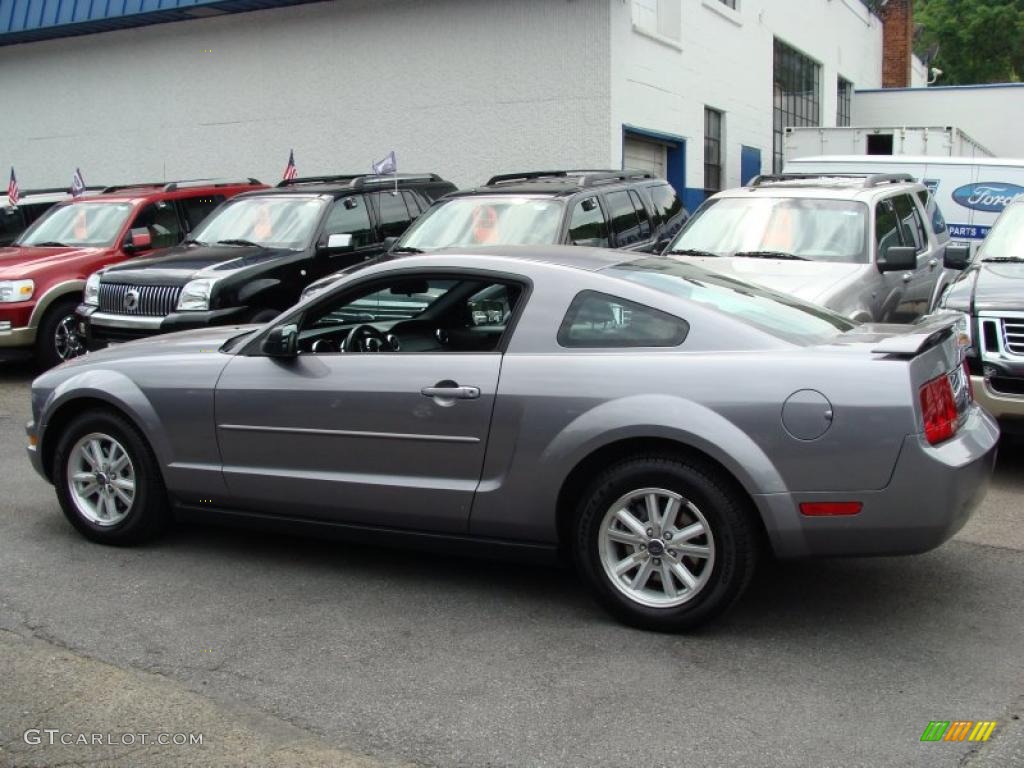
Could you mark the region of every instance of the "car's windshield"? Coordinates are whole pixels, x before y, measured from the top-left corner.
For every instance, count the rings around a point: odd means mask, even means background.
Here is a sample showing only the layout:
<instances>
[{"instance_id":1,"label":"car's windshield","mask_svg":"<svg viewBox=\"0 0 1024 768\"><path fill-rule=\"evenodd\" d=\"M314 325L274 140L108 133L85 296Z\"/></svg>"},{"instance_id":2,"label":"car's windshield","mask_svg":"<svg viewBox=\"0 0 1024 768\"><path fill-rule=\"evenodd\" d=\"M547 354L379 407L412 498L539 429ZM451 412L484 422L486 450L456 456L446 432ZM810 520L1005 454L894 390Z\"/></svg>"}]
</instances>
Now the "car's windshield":
<instances>
[{"instance_id":1,"label":"car's windshield","mask_svg":"<svg viewBox=\"0 0 1024 768\"><path fill-rule=\"evenodd\" d=\"M709 200L694 216L669 247L670 251L703 251L722 256L750 253L777 252L813 261L859 263L867 263L867 205L858 202L824 199L797 198L743 197Z\"/></svg>"},{"instance_id":2,"label":"car's windshield","mask_svg":"<svg viewBox=\"0 0 1024 768\"><path fill-rule=\"evenodd\" d=\"M1008 206L987 235L980 249L979 258L993 258L1024 257L1024 204L1016 204Z\"/></svg>"},{"instance_id":3,"label":"car's windshield","mask_svg":"<svg viewBox=\"0 0 1024 768\"><path fill-rule=\"evenodd\" d=\"M200 225L191 236L192 240L205 244L256 245L266 247L302 250L310 244L322 212L326 205L326 200L318 197L278 196L263 196L232 200L220 208Z\"/></svg>"},{"instance_id":4,"label":"car's windshield","mask_svg":"<svg viewBox=\"0 0 1024 768\"><path fill-rule=\"evenodd\" d=\"M473 196L443 201L424 214L396 244L395 249L407 248L428 251L450 246L479 246L553 244L558 240L562 218L563 204L556 200L501 195L488 197Z\"/></svg>"},{"instance_id":5,"label":"car's windshield","mask_svg":"<svg viewBox=\"0 0 1024 768\"><path fill-rule=\"evenodd\" d=\"M24 232L17 244L24 246L57 246L106 247L112 245L132 210L131 203L78 202L78 203L56 206Z\"/></svg>"},{"instance_id":6,"label":"car's windshield","mask_svg":"<svg viewBox=\"0 0 1024 768\"><path fill-rule=\"evenodd\" d=\"M698 265L665 258L651 257L618 265L607 270L611 274L633 282L643 284L677 297L710 306L777 337L797 344L810 344L821 343L853 328L854 323L838 314L789 296L760 288L726 276L708 271Z\"/></svg>"}]
</instances>

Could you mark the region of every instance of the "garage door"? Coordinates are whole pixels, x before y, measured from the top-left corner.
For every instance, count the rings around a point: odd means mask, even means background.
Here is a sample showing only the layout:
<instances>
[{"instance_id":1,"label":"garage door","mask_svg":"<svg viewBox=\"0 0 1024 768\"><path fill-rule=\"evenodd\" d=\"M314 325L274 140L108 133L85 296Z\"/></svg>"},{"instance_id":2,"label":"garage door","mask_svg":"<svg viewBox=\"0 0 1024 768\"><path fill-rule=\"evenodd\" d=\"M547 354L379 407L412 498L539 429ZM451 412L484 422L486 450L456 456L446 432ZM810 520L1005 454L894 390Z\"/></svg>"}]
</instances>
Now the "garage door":
<instances>
[{"instance_id":1,"label":"garage door","mask_svg":"<svg viewBox=\"0 0 1024 768\"><path fill-rule=\"evenodd\" d=\"M664 143L628 136L624 140L623 154L624 158L623 166L627 168L647 171L661 178L666 178L667 162L667 147Z\"/></svg>"}]
</instances>

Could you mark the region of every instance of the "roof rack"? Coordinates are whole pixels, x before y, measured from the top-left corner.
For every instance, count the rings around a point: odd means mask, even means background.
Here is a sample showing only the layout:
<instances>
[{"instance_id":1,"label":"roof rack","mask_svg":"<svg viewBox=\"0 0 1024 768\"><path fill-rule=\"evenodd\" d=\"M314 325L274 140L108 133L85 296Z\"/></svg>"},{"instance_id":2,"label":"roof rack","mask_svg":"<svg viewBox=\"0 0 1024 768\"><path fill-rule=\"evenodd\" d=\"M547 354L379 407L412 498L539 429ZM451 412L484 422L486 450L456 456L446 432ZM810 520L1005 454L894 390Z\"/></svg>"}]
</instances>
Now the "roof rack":
<instances>
[{"instance_id":1,"label":"roof rack","mask_svg":"<svg viewBox=\"0 0 1024 768\"><path fill-rule=\"evenodd\" d=\"M25 197L30 195L43 194L66 193L70 191L68 187L56 187L54 188L43 188L24 190L20 193L20 197ZM100 186L88 186L83 189L90 191L103 189L104 188L101 184Z\"/></svg>"},{"instance_id":2,"label":"roof rack","mask_svg":"<svg viewBox=\"0 0 1024 768\"><path fill-rule=\"evenodd\" d=\"M354 189L359 189L373 185L393 184L397 181L443 181L439 175L432 173L426 174L389 174L385 175L365 174L346 174L300 177L282 180L275 187L282 188L307 184L314 184L337 183L346 184Z\"/></svg>"},{"instance_id":3,"label":"roof rack","mask_svg":"<svg viewBox=\"0 0 1024 768\"><path fill-rule=\"evenodd\" d=\"M753 187L763 186L767 184L797 181L816 181L821 182L827 179L839 179L860 180L862 188L871 188L886 184L914 182L914 177L906 173L872 174L842 173L809 173L805 174L795 173L774 174L757 175L746 186Z\"/></svg>"},{"instance_id":4,"label":"roof rack","mask_svg":"<svg viewBox=\"0 0 1024 768\"><path fill-rule=\"evenodd\" d=\"M178 189L203 186L225 186L247 184L261 184L259 180L252 177L242 177L238 178L209 178L180 180L168 182L142 182L109 186L102 189L103 195L130 189L157 188L167 192L174 191Z\"/></svg>"},{"instance_id":5,"label":"roof rack","mask_svg":"<svg viewBox=\"0 0 1024 768\"><path fill-rule=\"evenodd\" d=\"M584 187L630 180L657 178L649 172L633 169L569 169L567 170L539 171L531 171L496 175L491 177L484 186L492 186L505 183L530 181L535 180L561 180L576 179L578 185Z\"/></svg>"}]
</instances>

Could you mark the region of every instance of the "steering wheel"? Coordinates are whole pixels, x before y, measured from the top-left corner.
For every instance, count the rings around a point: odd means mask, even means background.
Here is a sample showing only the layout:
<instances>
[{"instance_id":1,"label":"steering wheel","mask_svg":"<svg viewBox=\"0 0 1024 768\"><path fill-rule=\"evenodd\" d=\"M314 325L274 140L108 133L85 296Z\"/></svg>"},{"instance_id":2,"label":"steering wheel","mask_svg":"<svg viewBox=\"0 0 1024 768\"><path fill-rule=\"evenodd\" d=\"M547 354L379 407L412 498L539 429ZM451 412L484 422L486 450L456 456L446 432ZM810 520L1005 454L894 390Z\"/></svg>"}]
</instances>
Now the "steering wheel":
<instances>
[{"instance_id":1,"label":"steering wheel","mask_svg":"<svg viewBox=\"0 0 1024 768\"><path fill-rule=\"evenodd\" d=\"M345 339L341 348L343 352L378 352L391 347L390 342L384 334L371 325L366 324L357 326L351 330Z\"/></svg>"}]
</instances>

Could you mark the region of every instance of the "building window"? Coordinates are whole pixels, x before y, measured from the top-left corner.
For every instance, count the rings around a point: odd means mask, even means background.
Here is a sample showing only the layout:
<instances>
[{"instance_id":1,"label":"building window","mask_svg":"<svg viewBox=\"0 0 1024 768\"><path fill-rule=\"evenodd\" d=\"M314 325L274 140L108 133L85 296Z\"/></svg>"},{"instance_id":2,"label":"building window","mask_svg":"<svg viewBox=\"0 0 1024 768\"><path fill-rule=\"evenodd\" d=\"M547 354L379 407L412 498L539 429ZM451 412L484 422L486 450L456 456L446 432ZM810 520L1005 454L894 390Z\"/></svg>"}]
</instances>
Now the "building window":
<instances>
[{"instance_id":1,"label":"building window","mask_svg":"<svg viewBox=\"0 0 1024 768\"><path fill-rule=\"evenodd\" d=\"M722 190L722 144L723 112L705 107L704 118L704 189L709 194Z\"/></svg>"},{"instance_id":2,"label":"building window","mask_svg":"<svg viewBox=\"0 0 1024 768\"><path fill-rule=\"evenodd\" d=\"M734 10L737 10L738 0L719 0L722 4Z\"/></svg>"},{"instance_id":3,"label":"building window","mask_svg":"<svg viewBox=\"0 0 1024 768\"><path fill-rule=\"evenodd\" d=\"M853 87L853 83L841 77L839 77L837 83L837 105L836 126L850 126L851 122L851 106Z\"/></svg>"},{"instance_id":4,"label":"building window","mask_svg":"<svg viewBox=\"0 0 1024 768\"><path fill-rule=\"evenodd\" d=\"M774 43L774 62L773 167L776 173L782 171L784 128L794 126L820 126L820 65L799 51L776 39Z\"/></svg>"},{"instance_id":5,"label":"building window","mask_svg":"<svg viewBox=\"0 0 1024 768\"><path fill-rule=\"evenodd\" d=\"M638 31L677 42L681 40L681 0L633 0L633 25Z\"/></svg>"}]
</instances>

